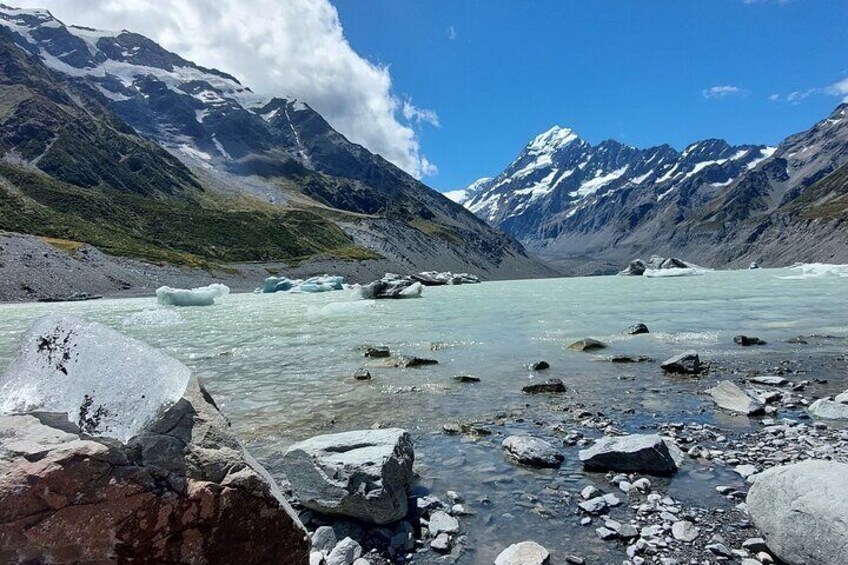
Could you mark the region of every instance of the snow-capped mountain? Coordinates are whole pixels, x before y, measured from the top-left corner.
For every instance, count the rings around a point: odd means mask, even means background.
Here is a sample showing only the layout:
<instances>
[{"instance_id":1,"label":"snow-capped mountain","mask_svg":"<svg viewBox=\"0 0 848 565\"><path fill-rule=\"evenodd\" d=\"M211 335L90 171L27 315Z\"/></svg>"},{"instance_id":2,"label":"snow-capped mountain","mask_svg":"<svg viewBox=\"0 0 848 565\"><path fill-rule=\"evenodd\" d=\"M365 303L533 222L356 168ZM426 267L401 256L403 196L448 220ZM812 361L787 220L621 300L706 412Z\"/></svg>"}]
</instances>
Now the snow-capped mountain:
<instances>
[{"instance_id":1,"label":"snow-capped mountain","mask_svg":"<svg viewBox=\"0 0 848 565\"><path fill-rule=\"evenodd\" d=\"M45 10L23 10L0 5L0 54L7 59L3 84L18 89L1 111L5 126L0 133L0 142L7 162L43 171L61 182L107 191L117 188L138 194L163 194L198 200L195 190L203 193L202 203L209 206L209 194L217 207L232 208L220 199L237 200L237 208L303 210L337 226L355 247L366 248L386 261L385 268L402 271L431 269L474 272L495 277L548 274L552 271L526 255L520 245L380 157L346 139L305 102L290 97L259 96L230 74L198 65L166 50L147 37L128 31L110 32L64 24ZM267 256L260 241L256 250L241 242L231 230L217 233L232 247L253 255ZM297 240L307 251L325 249L328 241L338 246L338 233L321 229L321 241ZM131 160L119 148L131 139L135 155ZM37 76L37 91L23 93L33 85ZM75 134L65 138L71 123Z\"/></svg>"},{"instance_id":2,"label":"snow-capped mountain","mask_svg":"<svg viewBox=\"0 0 848 565\"><path fill-rule=\"evenodd\" d=\"M809 251L769 245L767 254L754 242L766 233L763 222L781 215L806 189L848 162L848 121L844 117L847 106L841 105L833 114L806 132L789 137L777 147L758 145L732 146L722 140L711 139L693 143L680 152L667 145L641 149L610 140L593 146L569 129L556 126L534 138L502 173L467 191L460 202L484 220L514 235L532 251L575 272L609 271L633 257L655 253L684 255L694 261L717 266L754 260L786 263L810 259ZM833 256L834 245L829 252L822 247L819 256ZM843 227L836 232L847 236Z\"/></svg>"},{"instance_id":3,"label":"snow-capped mountain","mask_svg":"<svg viewBox=\"0 0 848 565\"><path fill-rule=\"evenodd\" d=\"M652 191L658 203L673 196L675 190L685 185L706 185L713 189L727 184L771 155L775 149L763 146L731 146L720 140L708 140L694 143L680 153L666 145L641 150L610 139L595 146L582 139L573 130L556 126L533 139L501 174L467 191L467 197L461 201L471 211L494 225L500 226L522 239L534 239L536 228L554 218L565 221L578 215L581 211L609 198L619 191L639 187L641 192Z\"/></svg>"}]
</instances>

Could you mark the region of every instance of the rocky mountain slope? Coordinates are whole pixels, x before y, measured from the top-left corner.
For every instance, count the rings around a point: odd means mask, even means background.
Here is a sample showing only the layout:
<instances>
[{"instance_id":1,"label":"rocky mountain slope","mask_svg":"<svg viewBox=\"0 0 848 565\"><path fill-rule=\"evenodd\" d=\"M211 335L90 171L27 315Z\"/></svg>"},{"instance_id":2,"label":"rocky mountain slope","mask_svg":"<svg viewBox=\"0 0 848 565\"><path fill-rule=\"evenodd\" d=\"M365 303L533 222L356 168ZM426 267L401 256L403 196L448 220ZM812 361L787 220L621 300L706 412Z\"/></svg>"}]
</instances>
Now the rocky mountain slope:
<instances>
[{"instance_id":1,"label":"rocky mountain slope","mask_svg":"<svg viewBox=\"0 0 848 565\"><path fill-rule=\"evenodd\" d=\"M224 72L203 68L166 50L148 38L128 31L113 33L63 24L45 10L22 10L0 5L0 146L5 157L0 162L0 230L55 237L95 245L107 253L189 265L245 261L297 261L313 258L375 259L400 271L430 269L471 271L490 278L551 275L553 271L527 255L519 244L378 156L347 140L306 104L297 100L259 96Z\"/></svg>"},{"instance_id":2,"label":"rocky mountain slope","mask_svg":"<svg viewBox=\"0 0 848 565\"><path fill-rule=\"evenodd\" d=\"M696 141L680 153L666 145L641 150L612 140L593 146L568 129L555 127L532 140L504 173L469 188L460 202L487 221L518 237L528 248L574 272L609 272L634 257L654 254L683 256L709 266L742 266L753 260L769 265L788 264L798 261L848 261L848 232L845 228L845 169L840 169L848 160L848 121L844 104L811 129L788 138L777 147L732 146L721 140Z\"/></svg>"}]
</instances>

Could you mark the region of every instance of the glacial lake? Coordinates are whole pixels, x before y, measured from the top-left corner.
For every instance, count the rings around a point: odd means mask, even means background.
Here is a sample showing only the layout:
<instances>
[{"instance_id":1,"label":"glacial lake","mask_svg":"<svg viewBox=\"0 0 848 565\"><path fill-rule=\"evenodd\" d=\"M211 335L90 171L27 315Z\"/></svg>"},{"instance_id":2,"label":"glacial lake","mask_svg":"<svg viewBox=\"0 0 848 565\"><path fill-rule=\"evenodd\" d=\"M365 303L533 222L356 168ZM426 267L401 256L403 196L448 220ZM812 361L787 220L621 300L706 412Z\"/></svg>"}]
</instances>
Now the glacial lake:
<instances>
[{"instance_id":1,"label":"glacial lake","mask_svg":"<svg viewBox=\"0 0 848 565\"><path fill-rule=\"evenodd\" d=\"M57 311L104 323L169 352L200 375L245 446L280 480L279 457L292 442L320 433L369 428L377 424L405 427L414 435L420 491L444 497L446 489L460 492L477 515L461 518L468 546L459 563L491 563L501 548L529 538L548 547L556 564L573 552L593 563L622 562L623 546L600 541L592 528L579 528L580 517L563 493L577 491L588 483L609 487L602 474L585 474L578 463L576 446L564 446L555 430L557 402L577 403L613 419L620 430L634 432L670 422L705 422L740 431L757 425L755 421L716 412L702 391L716 381L712 374L702 379L663 376L658 361L692 348L724 375L756 368L766 372L781 362L799 363L809 372L789 379L827 378L814 394L833 394L848 388L845 363L837 370L819 360L846 353L845 339L817 339L804 346L783 341L796 335L848 336L848 269L807 266L803 268L708 272L700 276L655 278L600 277L482 283L478 285L426 288L421 299L373 302L354 299L349 291L320 294L228 295L212 307L164 308L153 297L56 304L0 305L0 371L9 363L21 335L38 316ZM511 433L531 433L560 445L567 459L560 469L539 471L518 467L504 458L499 443ZM717 505L730 504L714 492L715 479L731 484L739 479L724 469L688 467L671 480L657 480L671 496ZM395 353L438 359L439 365L406 369L384 367L381 360L366 361L358 349L363 344L387 345ZM556 377L570 389L562 398L522 394L523 385ZM443 424L480 421L493 435L446 435ZM610 344L604 351L580 353L566 348L571 342L589 336ZM656 363L610 364L609 355L649 355ZM765 339L769 345L742 348L732 341L737 333ZM623 331L636 321L647 324L652 333L630 337ZM533 375L523 366L537 360L549 361L551 369ZM367 367L374 378L356 382L350 377L358 367ZM452 378L459 374L478 376L482 382L462 385ZM496 420L515 411L522 417Z\"/></svg>"}]
</instances>

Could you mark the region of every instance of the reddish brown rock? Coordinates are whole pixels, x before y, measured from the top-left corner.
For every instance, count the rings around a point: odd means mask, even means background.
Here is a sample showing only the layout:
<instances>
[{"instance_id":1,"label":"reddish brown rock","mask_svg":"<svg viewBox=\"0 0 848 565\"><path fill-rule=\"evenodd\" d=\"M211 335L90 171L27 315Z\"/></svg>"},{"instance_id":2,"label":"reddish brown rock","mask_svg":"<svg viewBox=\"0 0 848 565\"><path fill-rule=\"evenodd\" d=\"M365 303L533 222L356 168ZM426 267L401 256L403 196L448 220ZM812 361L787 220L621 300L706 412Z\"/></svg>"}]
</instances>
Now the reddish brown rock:
<instances>
[{"instance_id":1,"label":"reddish brown rock","mask_svg":"<svg viewBox=\"0 0 848 565\"><path fill-rule=\"evenodd\" d=\"M219 564L266 563L299 565L308 563L309 544L307 533L265 470L239 445L208 393L193 379L183 398L150 427L124 445L110 438L86 436L68 422L66 414L36 414L0 416L0 563L38 562L61 563L113 563L118 562Z\"/></svg>"}]
</instances>

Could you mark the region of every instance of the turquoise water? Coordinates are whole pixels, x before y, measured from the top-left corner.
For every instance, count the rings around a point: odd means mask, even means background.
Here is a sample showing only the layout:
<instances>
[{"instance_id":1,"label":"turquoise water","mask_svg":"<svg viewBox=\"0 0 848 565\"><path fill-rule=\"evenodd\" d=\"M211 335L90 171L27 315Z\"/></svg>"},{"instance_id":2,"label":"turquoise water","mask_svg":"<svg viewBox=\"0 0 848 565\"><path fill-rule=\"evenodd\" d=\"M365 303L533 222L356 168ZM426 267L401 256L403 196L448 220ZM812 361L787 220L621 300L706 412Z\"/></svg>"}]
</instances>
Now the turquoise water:
<instances>
[{"instance_id":1,"label":"turquoise water","mask_svg":"<svg viewBox=\"0 0 848 565\"><path fill-rule=\"evenodd\" d=\"M617 417L621 427L700 418L743 429L749 421L714 415L699 391L707 386L695 380L663 377L656 363L621 365L604 361L610 354L640 354L660 360L686 349L696 349L703 359L725 367L761 365L766 369L781 360L845 350L840 340L802 346L786 344L781 340L800 334L848 335L848 279L844 270L809 268L707 273L701 276L667 278L603 277L485 283L471 286L427 288L422 299L376 302L356 300L347 291L317 295L229 295L214 306L182 309L157 307L154 297L61 304L0 305L0 370L9 363L21 334L35 318L53 310L104 323L170 352L200 375L233 425L234 431L272 472L279 475L279 455L291 443L317 433L364 428L380 423L406 427L414 433L421 484L437 493L451 488L465 494L479 515L463 520L475 549L466 555L464 563L491 562L498 548L529 536L545 545L556 555L578 546L585 554L605 556L616 547L596 539L592 530L583 528L564 540L552 530L580 519L573 516L543 517L521 496L557 482L574 491L588 480L575 463L576 450L566 450L567 461L561 470L541 472L518 468L503 460L498 446L505 432L550 429L527 422L510 424L491 437L478 440L441 434L443 423L487 418L511 410L534 411L550 422L550 399L524 396L520 387L541 378L560 377L570 389L565 398ZM438 359L439 365L404 370L367 364L356 348L364 344L386 344L394 352ZM594 354L568 350L570 342L590 336L609 343L611 348ZM768 340L765 347L740 348L731 339L740 332ZM551 369L534 377L523 366L541 358L551 363ZM635 322L646 322L652 333L638 336L623 335L623 330ZM374 378L367 382L352 381L350 374L360 366L368 366ZM480 384L461 385L451 379L459 373L481 377ZM845 388L845 375L834 375L828 385L834 390ZM684 473L677 488L692 491ZM492 506L474 503L487 496Z\"/></svg>"}]
</instances>

